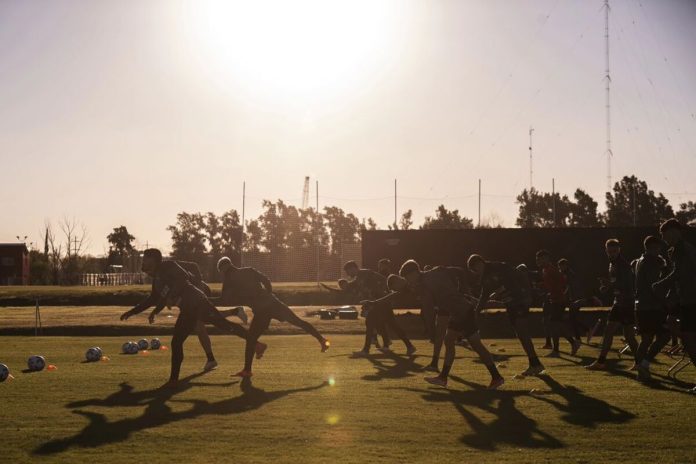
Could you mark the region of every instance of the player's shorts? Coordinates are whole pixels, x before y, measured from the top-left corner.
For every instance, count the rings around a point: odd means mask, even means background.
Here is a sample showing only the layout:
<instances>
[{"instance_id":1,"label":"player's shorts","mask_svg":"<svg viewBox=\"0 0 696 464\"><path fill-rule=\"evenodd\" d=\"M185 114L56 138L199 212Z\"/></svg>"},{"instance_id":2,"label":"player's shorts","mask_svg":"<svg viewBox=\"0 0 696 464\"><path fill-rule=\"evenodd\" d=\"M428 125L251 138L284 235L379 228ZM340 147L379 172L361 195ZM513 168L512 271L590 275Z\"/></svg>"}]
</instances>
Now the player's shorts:
<instances>
[{"instance_id":1,"label":"player's shorts","mask_svg":"<svg viewBox=\"0 0 696 464\"><path fill-rule=\"evenodd\" d=\"M696 305L691 305L687 306L680 306L680 330L683 332L688 332L692 333L696 332Z\"/></svg>"},{"instance_id":2,"label":"player's shorts","mask_svg":"<svg viewBox=\"0 0 696 464\"><path fill-rule=\"evenodd\" d=\"M668 332L667 321L667 312L662 310L658 309L656 310L648 310L636 311L636 320L638 328L638 331L641 335L646 334L660 334Z\"/></svg>"},{"instance_id":3,"label":"player's shorts","mask_svg":"<svg viewBox=\"0 0 696 464\"><path fill-rule=\"evenodd\" d=\"M478 331L478 327L476 321L476 316L473 310L465 310L457 312L459 313L450 316L448 324L448 329L461 333L463 337L467 338L477 333Z\"/></svg>"},{"instance_id":4,"label":"player's shorts","mask_svg":"<svg viewBox=\"0 0 696 464\"><path fill-rule=\"evenodd\" d=\"M608 322L616 322L622 325L627 326L633 326L635 323L635 314L634 307L630 305L624 305L614 304L611 308L608 315Z\"/></svg>"},{"instance_id":5,"label":"player's shorts","mask_svg":"<svg viewBox=\"0 0 696 464\"><path fill-rule=\"evenodd\" d=\"M510 304L506 306L506 311L511 323L514 324L517 319L527 317L529 314L529 306L522 304Z\"/></svg>"}]
</instances>

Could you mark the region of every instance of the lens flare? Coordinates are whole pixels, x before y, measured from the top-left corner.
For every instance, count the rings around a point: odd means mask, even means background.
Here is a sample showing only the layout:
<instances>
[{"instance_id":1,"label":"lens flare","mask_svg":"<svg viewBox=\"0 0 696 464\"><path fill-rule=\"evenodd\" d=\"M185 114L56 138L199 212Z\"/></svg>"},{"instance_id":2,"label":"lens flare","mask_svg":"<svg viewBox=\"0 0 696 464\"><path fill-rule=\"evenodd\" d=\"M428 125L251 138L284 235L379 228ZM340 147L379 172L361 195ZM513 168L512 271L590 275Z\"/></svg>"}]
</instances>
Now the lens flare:
<instances>
[{"instance_id":1,"label":"lens flare","mask_svg":"<svg viewBox=\"0 0 696 464\"><path fill-rule=\"evenodd\" d=\"M328 382L329 386L335 386L336 382L334 377L329 377Z\"/></svg>"},{"instance_id":2,"label":"lens flare","mask_svg":"<svg viewBox=\"0 0 696 464\"><path fill-rule=\"evenodd\" d=\"M331 425L335 425L339 423L340 419L340 418L338 415L334 414L327 416L326 420L327 424Z\"/></svg>"}]
</instances>

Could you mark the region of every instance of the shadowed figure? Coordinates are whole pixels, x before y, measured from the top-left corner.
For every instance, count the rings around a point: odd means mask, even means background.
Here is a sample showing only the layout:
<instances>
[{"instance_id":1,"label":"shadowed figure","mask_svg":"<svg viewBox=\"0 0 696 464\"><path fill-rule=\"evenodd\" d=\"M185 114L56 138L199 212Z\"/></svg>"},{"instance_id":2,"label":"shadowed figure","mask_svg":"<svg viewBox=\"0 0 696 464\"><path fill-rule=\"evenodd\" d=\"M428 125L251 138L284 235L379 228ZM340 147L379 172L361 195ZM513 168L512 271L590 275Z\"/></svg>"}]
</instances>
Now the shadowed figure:
<instances>
[{"instance_id":1,"label":"shadowed figure","mask_svg":"<svg viewBox=\"0 0 696 464\"><path fill-rule=\"evenodd\" d=\"M174 413L166 403L175 395L196 386L225 386L231 384L210 384L190 382L199 375L194 375L183 380L180 388L167 391L153 390L133 393L133 388L126 384L120 384L120 390L104 399L95 399L71 403L66 407L103 406L117 407L130 406L146 406L142 415L135 418L128 418L112 422L103 414L74 409L73 413L84 416L90 421L82 430L73 436L61 439L52 440L43 444L33 451L34 455L50 455L64 452L72 447L93 448L125 441L133 434L140 431L180 421L207 415L224 415L237 414L260 408L265 404L292 394L319 390L329 384L325 381L316 386L268 392L252 386L250 379L244 379L241 383L242 395L216 402L210 402L203 400L172 400L178 402L191 404L191 409Z\"/></svg>"},{"instance_id":2,"label":"shadowed figure","mask_svg":"<svg viewBox=\"0 0 696 464\"><path fill-rule=\"evenodd\" d=\"M484 451L496 451L501 444L527 448L540 448L553 449L562 448L566 446L563 442L539 428L537 422L527 416L516 407L514 398L522 396L529 396L528 391L513 391L509 390L489 391L479 385L460 379L455 379L459 382L471 386L474 390L461 391L453 390L435 389L425 390L406 388L410 391L421 393L424 400L430 402L450 402L467 422L472 431L459 437L462 444ZM492 422L486 423L479 418L475 409L479 409L495 416Z\"/></svg>"},{"instance_id":3,"label":"shadowed figure","mask_svg":"<svg viewBox=\"0 0 696 464\"><path fill-rule=\"evenodd\" d=\"M550 376L545 375L537 377L551 388L552 392L561 397L563 402L548 396L535 396L535 398L556 407L562 414L561 419L570 424L589 428L593 428L600 424L610 423L619 424L627 422L635 418L634 414L610 404L605 401L587 395L575 386L564 386Z\"/></svg>"}]
</instances>

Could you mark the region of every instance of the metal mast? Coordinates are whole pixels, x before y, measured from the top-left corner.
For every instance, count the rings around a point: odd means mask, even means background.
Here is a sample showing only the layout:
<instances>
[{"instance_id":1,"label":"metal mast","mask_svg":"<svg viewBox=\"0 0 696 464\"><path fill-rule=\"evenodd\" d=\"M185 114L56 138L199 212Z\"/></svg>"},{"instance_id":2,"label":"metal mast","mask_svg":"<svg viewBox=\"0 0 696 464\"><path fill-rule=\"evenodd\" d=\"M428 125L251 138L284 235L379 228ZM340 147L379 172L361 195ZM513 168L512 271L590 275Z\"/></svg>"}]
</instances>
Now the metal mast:
<instances>
[{"instance_id":1,"label":"metal mast","mask_svg":"<svg viewBox=\"0 0 696 464\"><path fill-rule=\"evenodd\" d=\"M303 192L302 203L302 209L307 209L309 206L309 189L310 177L306 176L304 180Z\"/></svg>"},{"instance_id":2,"label":"metal mast","mask_svg":"<svg viewBox=\"0 0 696 464\"><path fill-rule=\"evenodd\" d=\"M604 0L605 18L605 50L606 54L605 85L606 101L605 105L606 113L606 147L607 169L607 191L610 192L612 188L611 161L613 154L611 146L611 110L610 89L611 79L610 74L609 35L609 17L610 11L609 0Z\"/></svg>"},{"instance_id":3,"label":"metal mast","mask_svg":"<svg viewBox=\"0 0 696 464\"><path fill-rule=\"evenodd\" d=\"M532 138L532 134L534 130L534 128L530 126L529 133L529 165L530 187L530 192L532 188L533 190L533 157Z\"/></svg>"}]
</instances>

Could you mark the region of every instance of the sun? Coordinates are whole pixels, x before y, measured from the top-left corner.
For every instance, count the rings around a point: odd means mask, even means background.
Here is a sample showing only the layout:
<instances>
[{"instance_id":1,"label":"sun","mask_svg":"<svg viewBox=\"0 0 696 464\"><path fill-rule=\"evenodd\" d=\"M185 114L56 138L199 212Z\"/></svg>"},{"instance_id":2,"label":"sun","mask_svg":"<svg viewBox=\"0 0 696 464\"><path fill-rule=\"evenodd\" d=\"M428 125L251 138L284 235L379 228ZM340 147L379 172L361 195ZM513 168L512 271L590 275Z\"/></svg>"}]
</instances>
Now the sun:
<instances>
[{"instance_id":1,"label":"sun","mask_svg":"<svg viewBox=\"0 0 696 464\"><path fill-rule=\"evenodd\" d=\"M194 2L186 12L196 52L208 64L224 74L224 78L248 91L274 98L312 98L335 94L359 84L389 59L389 44L399 9L396 4L388 0L359 0L343 1L321 0L270 0L228 1L208 0Z\"/></svg>"}]
</instances>

